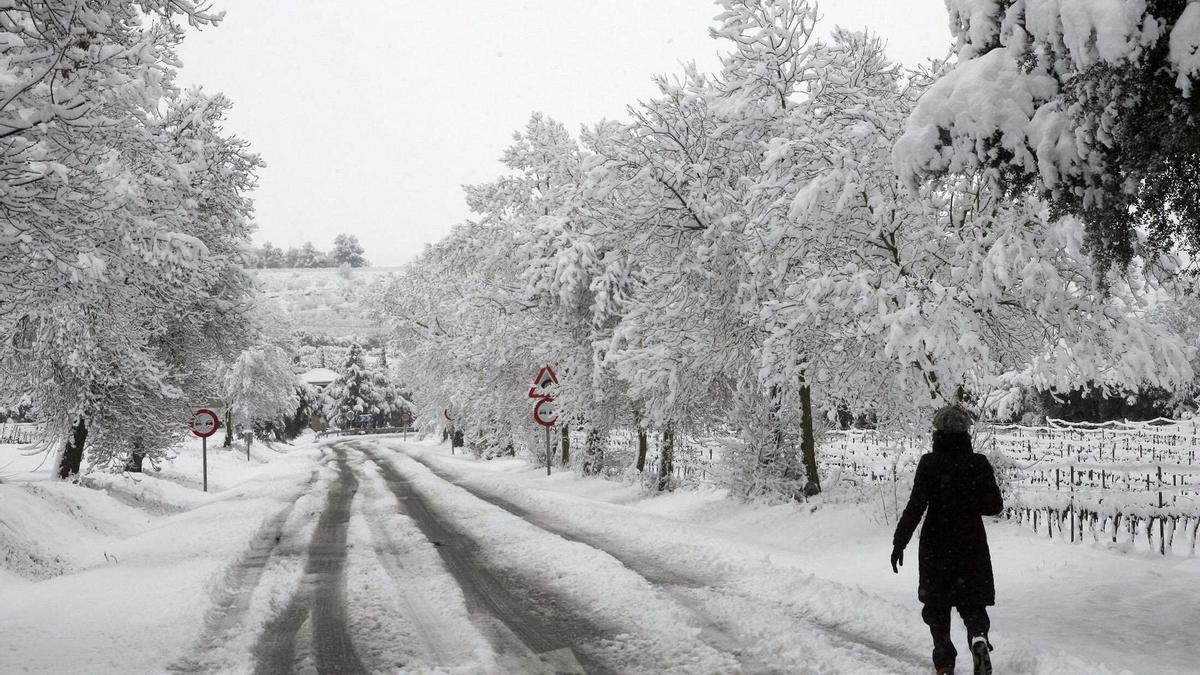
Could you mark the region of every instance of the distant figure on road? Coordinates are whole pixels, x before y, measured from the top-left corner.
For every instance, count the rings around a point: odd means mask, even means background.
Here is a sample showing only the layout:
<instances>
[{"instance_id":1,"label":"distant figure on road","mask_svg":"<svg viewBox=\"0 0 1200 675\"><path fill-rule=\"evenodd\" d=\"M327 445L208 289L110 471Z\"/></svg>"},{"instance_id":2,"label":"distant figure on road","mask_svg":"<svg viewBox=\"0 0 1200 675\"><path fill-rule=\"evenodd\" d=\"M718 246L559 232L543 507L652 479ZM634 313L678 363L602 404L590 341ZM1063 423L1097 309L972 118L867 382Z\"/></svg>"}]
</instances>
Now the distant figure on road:
<instances>
[{"instance_id":1,"label":"distant figure on road","mask_svg":"<svg viewBox=\"0 0 1200 675\"><path fill-rule=\"evenodd\" d=\"M894 573L903 562L903 553L924 513L925 518L920 537L918 598L924 605L921 616L930 628L934 644L932 656L938 674L953 673L957 654L950 635L951 607L957 609L966 627L976 675L987 675L992 672L988 634L991 624L985 607L996 604L991 560L982 516L997 516L1004 507L991 465L984 456L973 452L970 433L972 422L969 413L955 405L938 410L933 419L932 451L922 456L918 465L910 498L896 528L891 563Z\"/></svg>"}]
</instances>

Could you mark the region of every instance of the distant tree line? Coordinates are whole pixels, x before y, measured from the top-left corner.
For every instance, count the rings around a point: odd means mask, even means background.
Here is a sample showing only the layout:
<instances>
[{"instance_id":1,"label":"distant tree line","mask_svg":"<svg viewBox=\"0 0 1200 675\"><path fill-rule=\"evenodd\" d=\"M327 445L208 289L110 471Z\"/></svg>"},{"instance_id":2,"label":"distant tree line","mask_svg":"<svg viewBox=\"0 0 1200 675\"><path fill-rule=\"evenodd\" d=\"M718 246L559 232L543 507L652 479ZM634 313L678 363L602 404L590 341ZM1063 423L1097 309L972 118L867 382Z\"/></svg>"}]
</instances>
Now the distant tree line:
<instances>
[{"instance_id":1,"label":"distant tree line","mask_svg":"<svg viewBox=\"0 0 1200 675\"><path fill-rule=\"evenodd\" d=\"M332 250L327 252L316 248L310 241L298 247L291 247L286 250L267 242L255 250L254 266L258 268L325 268L347 266L356 268L370 266L364 255L364 249L356 237L352 235L340 234L334 238Z\"/></svg>"}]
</instances>

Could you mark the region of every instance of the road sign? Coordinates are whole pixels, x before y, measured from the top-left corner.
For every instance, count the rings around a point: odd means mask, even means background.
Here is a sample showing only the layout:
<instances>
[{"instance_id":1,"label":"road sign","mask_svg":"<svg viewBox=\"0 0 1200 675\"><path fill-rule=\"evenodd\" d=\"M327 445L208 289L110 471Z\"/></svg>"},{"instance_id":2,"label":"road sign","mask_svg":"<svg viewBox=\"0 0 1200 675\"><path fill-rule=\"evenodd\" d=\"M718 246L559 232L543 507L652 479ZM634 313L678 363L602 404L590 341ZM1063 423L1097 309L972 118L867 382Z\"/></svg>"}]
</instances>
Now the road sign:
<instances>
[{"instance_id":1,"label":"road sign","mask_svg":"<svg viewBox=\"0 0 1200 675\"><path fill-rule=\"evenodd\" d=\"M533 407L533 417L535 422L545 428L546 442L546 467L547 475L551 474L552 455L551 436L551 428L557 423L557 412L551 388L559 384L558 379L552 367L547 364L540 369L534 379L534 384L529 390L527 397L536 401Z\"/></svg>"},{"instance_id":2,"label":"road sign","mask_svg":"<svg viewBox=\"0 0 1200 675\"><path fill-rule=\"evenodd\" d=\"M546 389L552 385L557 385L559 382L556 374L551 366L545 364L539 371L534 381L541 388Z\"/></svg>"},{"instance_id":3,"label":"road sign","mask_svg":"<svg viewBox=\"0 0 1200 675\"><path fill-rule=\"evenodd\" d=\"M539 400L535 405L533 411L534 420L539 424L546 427L554 427L557 421L557 410L552 398Z\"/></svg>"},{"instance_id":4,"label":"road sign","mask_svg":"<svg viewBox=\"0 0 1200 675\"><path fill-rule=\"evenodd\" d=\"M192 417L188 422L188 426L194 435L202 438L206 438L215 434L220 425L219 419L216 413L208 409L199 409L194 413Z\"/></svg>"},{"instance_id":5,"label":"road sign","mask_svg":"<svg viewBox=\"0 0 1200 675\"><path fill-rule=\"evenodd\" d=\"M215 412L205 407L196 411L187 423L193 434L202 438L202 452L203 490L207 493L207 438L215 434L220 425L220 420Z\"/></svg>"},{"instance_id":6,"label":"road sign","mask_svg":"<svg viewBox=\"0 0 1200 675\"><path fill-rule=\"evenodd\" d=\"M551 366L545 365L539 371L535 377L534 384L529 390L527 397L536 401L533 408L533 418L538 424L548 428L554 426L557 421L557 412L553 404L554 398L549 389L558 383L558 377Z\"/></svg>"}]
</instances>

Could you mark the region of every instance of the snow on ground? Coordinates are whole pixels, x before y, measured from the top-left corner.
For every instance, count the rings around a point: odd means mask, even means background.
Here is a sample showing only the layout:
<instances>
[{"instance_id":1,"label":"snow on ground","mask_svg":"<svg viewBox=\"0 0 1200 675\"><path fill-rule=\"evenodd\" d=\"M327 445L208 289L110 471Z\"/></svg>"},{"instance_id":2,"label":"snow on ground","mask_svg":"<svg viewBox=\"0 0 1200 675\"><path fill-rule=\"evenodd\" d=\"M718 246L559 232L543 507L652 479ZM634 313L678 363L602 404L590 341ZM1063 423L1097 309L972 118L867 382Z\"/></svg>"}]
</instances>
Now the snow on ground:
<instances>
[{"instance_id":1,"label":"snow on ground","mask_svg":"<svg viewBox=\"0 0 1200 675\"><path fill-rule=\"evenodd\" d=\"M229 570L269 517L303 500L300 491L312 475L317 452L311 443L295 447L272 463L247 462L244 455L209 448L210 493L150 473L140 476L88 475L80 486L54 480L47 464L13 446L0 446L0 466L6 467L0 481L0 570L0 670L42 673L163 673L175 659L187 654L203 631L211 597L220 597ZM168 468L181 474L193 471L199 478L199 446L188 443ZM268 601L258 609L264 615L273 611Z\"/></svg>"},{"instance_id":2,"label":"snow on ground","mask_svg":"<svg viewBox=\"0 0 1200 675\"><path fill-rule=\"evenodd\" d=\"M350 524L350 541L371 542L369 546L352 547L347 588L347 603L352 609L350 621L365 661L389 670L415 672L414 663L426 664L429 670L441 673L468 673L497 671L496 656L486 639L471 622L463 593L444 568L435 548L429 545L412 520L397 511L397 500L388 491L382 478L369 462L358 462L363 475L355 501L355 513Z\"/></svg>"},{"instance_id":3,"label":"snow on ground","mask_svg":"<svg viewBox=\"0 0 1200 675\"><path fill-rule=\"evenodd\" d=\"M929 642L916 599L916 544L907 551L908 566L895 576L888 565L892 529L871 510L855 504L752 506L730 501L722 491L689 491L649 498L637 487L560 472L551 477L519 460L475 461L464 455L449 456L444 446L408 444L403 449L455 477L460 484L500 496L562 528L598 539L620 554L659 560L665 566L692 570L733 591L793 608L798 616L808 616L895 649L928 658ZM1200 584L1200 559L1125 553L1095 544L1075 545L1051 541L1009 523L993 522L988 527L995 564L999 604L991 610L997 673L1196 672L1195 655L1200 652L1200 603L1195 602ZM735 621L754 622L754 615L732 617ZM961 646L966 640L960 628L956 639ZM966 649L959 647L962 665Z\"/></svg>"},{"instance_id":4,"label":"snow on ground","mask_svg":"<svg viewBox=\"0 0 1200 675\"><path fill-rule=\"evenodd\" d=\"M326 554L344 556L345 624L361 662L370 671L461 673L523 672L526 658L484 623L436 548L411 516L396 475L442 519L470 538L470 547L512 591L546 593L565 612L601 629L573 645L578 655L629 672L925 673L930 643L915 600L916 546L900 576L888 568L891 528L873 508L829 498L812 505L755 506L738 503L717 489L648 496L639 486L557 472L552 477L518 460L477 461L433 444L365 436L354 440L253 448L248 462L242 448L209 451L210 493L201 492L199 443L188 442L163 466L142 476L89 474L79 486L53 480L48 466L12 445L0 447L0 670L42 673L246 672L276 656L301 668L315 666L310 602L322 592L312 572ZM997 673L1196 673L1200 559L1180 556L1163 557L1095 544L1070 545L1006 523L990 523L1000 605L992 610ZM315 534L336 492L349 495L344 552L332 551Z\"/></svg>"},{"instance_id":5,"label":"snow on ground","mask_svg":"<svg viewBox=\"0 0 1200 675\"><path fill-rule=\"evenodd\" d=\"M593 621L610 626L641 627L641 635L628 635L618 644L582 645L576 648L602 653L614 649L631 649L658 654L660 673L684 673L729 672L737 666L728 655L715 651L697 639L698 631L678 608L663 602L650 584L607 555L590 547L549 534L521 519L483 502L458 488L447 484L418 463L403 456L396 456L393 461L426 499L430 500L443 517L459 526L486 550L490 561L517 575L537 574L555 594L575 600L579 610ZM608 652L602 658L609 663L622 660L621 654Z\"/></svg>"}]
</instances>

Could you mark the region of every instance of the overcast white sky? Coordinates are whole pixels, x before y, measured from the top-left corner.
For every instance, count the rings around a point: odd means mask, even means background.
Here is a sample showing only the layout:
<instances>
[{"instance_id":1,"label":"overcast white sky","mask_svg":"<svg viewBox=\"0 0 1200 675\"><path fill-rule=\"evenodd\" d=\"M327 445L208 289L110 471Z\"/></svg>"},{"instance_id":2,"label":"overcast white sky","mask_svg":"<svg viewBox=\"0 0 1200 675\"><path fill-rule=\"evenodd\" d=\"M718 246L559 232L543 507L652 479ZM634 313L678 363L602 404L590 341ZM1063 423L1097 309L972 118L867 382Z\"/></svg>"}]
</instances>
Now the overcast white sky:
<instances>
[{"instance_id":1,"label":"overcast white sky","mask_svg":"<svg viewBox=\"0 0 1200 675\"><path fill-rule=\"evenodd\" d=\"M191 33L181 50L184 82L227 93L236 104L226 128L250 141L267 162L256 195L258 239L287 247L308 241L325 250L340 231L359 236L373 265L401 265L468 215L459 186L494 179L504 169L496 160L532 111L542 111L573 129L606 118L623 118L627 104L655 95L651 75L679 71L679 63L693 59L706 71L716 70L719 43L707 35L718 7L708 0L346 0L334 4L324 0L215 0L228 13L221 27ZM824 34L835 25L870 29L887 39L891 58L910 64L946 55L950 39L942 1L828 0L821 4Z\"/></svg>"}]
</instances>

